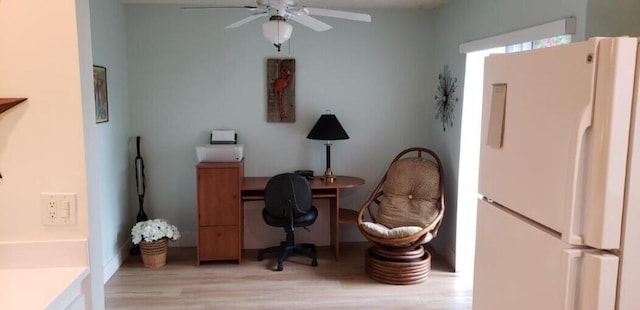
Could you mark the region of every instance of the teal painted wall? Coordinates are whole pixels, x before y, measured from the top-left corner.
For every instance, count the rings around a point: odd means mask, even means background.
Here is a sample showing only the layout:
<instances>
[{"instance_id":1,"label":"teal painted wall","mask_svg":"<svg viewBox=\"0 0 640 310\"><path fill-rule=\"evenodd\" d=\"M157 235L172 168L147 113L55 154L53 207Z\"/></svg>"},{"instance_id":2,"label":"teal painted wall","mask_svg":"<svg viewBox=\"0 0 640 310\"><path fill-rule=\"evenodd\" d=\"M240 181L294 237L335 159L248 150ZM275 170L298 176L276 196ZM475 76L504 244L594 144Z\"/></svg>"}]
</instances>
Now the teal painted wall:
<instances>
[{"instance_id":1,"label":"teal painted wall","mask_svg":"<svg viewBox=\"0 0 640 310\"><path fill-rule=\"evenodd\" d=\"M572 38L574 42L581 41L593 36L616 36L625 35L636 36L640 34L640 2L632 0L608 1L591 0L541 1L511 0L451 0L434 11L437 44L434 51L434 71L441 70L446 63L458 79L460 101L455 114L455 125L444 133L436 124L432 124L430 139L438 153L444 157L445 170L449 171L446 189L448 194L448 211L440 236L433 244L451 262L455 261L455 240L457 205L456 201L458 178L458 164L460 153L460 125L461 115L464 104L462 93L464 87L465 55L458 53L459 44L550 22L569 16L575 16L577 21L576 33Z\"/></svg>"},{"instance_id":2,"label":"teal painted wall","mask_svg":"<svg viewBox=\"0 0 640 310\"><path fill-rule=\"evenodd\" d=\"M429 140L438 154L442 157L447 178L446 187L448 207L439 237L433 242L433 246L452 264L455 260L455 247L458 181L458 165L460 153L460 123L464 102L462 96L464 87L465 55L458 53L460 44L549 22L569 16L575 16L577 20L577 31L573 41L584 40L587 5L587 0L565 0L561 1L551 0L534 1L520 0L451 0L433 11L436 33L434 40L434 55L432 73L435 77L444 65L448 65L453 75L458 78L459 85L458 90L459 102L454 114L454 126L443 131L440 123L431 123L428 131L430 136Z\"/></svg>"},{"instance_id":3,"label":"teal painted wall","mask_svg":"<svg viewBox=\"0 0 640 310\"><path fill-rule=\"evenodd\" d=\"M300 169L312 169L319 176L325 169L325 147L322 141L309 140L305 137L320 115L328 109L336 115L351 138L335 142L332 148L332 168L335 173L364 177L366 185L356 189L344 191L341 201L343 208L358 209L385 171L390 161L402 149L413 146L428 146L428 128L433 121L428 104L431 94L434 38L430 10L371 10L371 24L327 18L323 20L335 28L320 34L293 22L293 37L280 54L262 37L260 20L232 30L224 30L225 26L249 15L245 10L182 12L175 5L126 5L129 98L133 133L143 138L148 181L147 205L152 216L168 218L184 232L184 239L177 244L194 245L196 224L195 146L207 143L211 130L217 128L235 128L245 151L245 175L250 176L267 176ZM297 114L295 123L266 123L266 59L293 57L296 61L295 97ZM260 216L262 203L246 203L245 214L245 248L258 248L278 243L283 231L266 226ZM301 231L299 239L328 244L328 213L319 200L321 215L311 234ZM353 225L343 225L342 240L365 240Z\"/></svg>"},{"instance_id":4,"label":"teal painted wall","mask_svg":"<svg viewBox=\"0 0 640 310\"><path fill-rule=\"evenodd\" d=\"M126 57L119 51L94 48L95 58L111 61L116 73L125 62L128 70L116 83L122 83L113 95L126 94L127 98L115 100L117 120L129 113L130 123L115 124L109 129L98 128L110 145L100 147L116 170L105 172L112 177L108 185L100 184L101 192L116 194L103 202L115 207L115 213L107 213L104 223L116 224L118 232L103 229L110 241L105 244L105 259L116 252L122 235L128 235L125 216L119 208L126 204L121 195L132 194L129 213L136 211L135 195L121 160L128 160L123 153L131 150L131 139L137 135L143 136L143 154L147 166L148 188L145 207L150 216L167 218L179 226L185 237L174 245L193 245L195 241L195 146L206 143L210 130L216 128L236 128L245 147L246 175L268 175L299 169L314 169L318 175L324 170L324 144L304 138L320 114L329 109L337 116L351 136L350 140L336 142L332 148L333 168L337 173L362 176L368 182L364 187L344 192L343 206L356 210L379 179L390 159L404 147L422 145L433 148L444 161L448 207L441 233L432 245L452 263L455 258L455 228L457 184L465 56L458 53L459 44L572 16L577 17L577 33L572 40L579 41L595 34L601 35L638 34L633 14L639 5L630 0L611 5L592 0L539 1L475 0L452 0L435 10L368 10L374 23L368 24L326 18L335 29L318 34L295 23L293 37L278 54L262 37L259 20L233 30L223 30L225 26L245 16L247 12L231 10L220 12L182 12L173 5L126 5L124 23L115 12L97 15L102 29L93 29L94 34L109 43L126 47ZM266 58L293 57L297 63L296 92L297 122L292 124L266 123ZM459 82L459 102L454 115L454 125L444 132L435 118L433 97L439 72L446 63ZM249 247L260 247L274 242L280 236L264 227L259 216L260 203L248 203L245 214L247 227L255 227L244 240ZM355 228L344 226L342 239L346 241L363 240ZM321 244L329 242L326 237L314 241L312 235L323 235L325 228L320 227L311 235L302 237ZM318 226L328 225L325 213ZM118 37L122 31L126 32L125 43ZM128 110L117 105L128 100ZM264 240L264 235L275 235L272 239Z\"/></svg>"},{"instance_id":5,"label":"teal painted wall","mask_svg":"<svg viewBox=\"0 0 640 310\"><path fill-rule=\"evenodd\" d=\"M632 36L640 36L640 1L634 0L615 0L611 1L589 0L588 4L586 30L586 37L601 36L621 36L625 35Z\"/></svg>"},{"instance_id":6,"label":"teal painted wall","mask_svg":"<svg viewBox=\"0 0 640 310\"><path fill-rule=\"evenodd\" d=\"M99 193L99 221L102 244L102 256L105 281L115 272L128 253L130 246L130 229L136 220L131 198L135 193L131 179L133 169L132 165L134 157L130 125L131 121L128 97L128 79L126 51L126 29L124 5L117 1L90 0L93 64L107 68L107 77L109 117L108 122L95 124L97 167L99 178L96 185Z\"/></svg>"}]
</instances>

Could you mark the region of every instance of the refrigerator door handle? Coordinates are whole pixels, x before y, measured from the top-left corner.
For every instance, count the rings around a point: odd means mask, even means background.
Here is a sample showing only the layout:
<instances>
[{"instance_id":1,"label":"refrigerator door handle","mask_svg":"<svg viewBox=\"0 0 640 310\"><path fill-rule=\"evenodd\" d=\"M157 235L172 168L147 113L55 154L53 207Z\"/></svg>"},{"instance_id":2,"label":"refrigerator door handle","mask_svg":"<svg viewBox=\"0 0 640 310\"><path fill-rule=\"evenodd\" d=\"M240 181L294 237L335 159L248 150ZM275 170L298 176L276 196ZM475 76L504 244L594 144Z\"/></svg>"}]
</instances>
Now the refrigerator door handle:
<instances>
[{"instance_id":1,"label":"refrigerator door handle","mask_svg":"<svg viewBox=\"0 0 640 310\"><path fill-rule=\"evenodd\" d=\"M571 194L569 198L568 206L565 210L565 228L562 234L562 240L570 244L579 245L583 244L583 239L579 231L582 230L577 227L578 222L581 218L583 211L581 206L585 205L578 200L585 196L584 190L586 186L581 182L580 169L583 164L583 153L586 149L585 144L587 137L587 132L592 122L592 105L589 105L582 113L578 127L576 146L574 160L573 173L569 174L570 176L567 181L571 190Z\"/></svg>"},{"instance_id":2,"label":"refrigerator door handle","mask_svg":"<svg viewBox=\"0 0 640 310\"><path fill-rule=\"evenodd\" d=\"M577 309L576 304L578 293L577 283L578 279L580 261L583 251L576 249L564 249L562 255L562 269L564 272L562 279L565 290L564 295L564 309Z\"/></svg>"},{"instance_id":3,"label":"refrigerator door handle","mask_svg":"<svg viewBox=\"0 0 640 310\"><path fill-rule=\"evenodd\" d=\"M583 231L582 235L584 244L597 249L620 249L620 234L622 227L627 167L629 142L638 42L637 38L618 38L614 40L603 40L599 46L600 61L597 62L597 69L593 117L593 133L590 147L588 168L586 172L586 194L584 202Z\"/></svg>"},{"instance_id":4,"label":"refrigerator door handle","mask_svg":"<svg viewBox=\"0 0 640 310\"><path fill-rule=\"evenodd\" d=\"M565 290L564 295L564 309L599 310L615 309L617 285L618 265L619 260L617 256L610 253L597 250L565 249L562 254L563 286Z\"/></svg>"},{"instance_id":5,"label":"refrigerator door handle","mask_svg":"<svg viewBox=\"0 0 640 310\"><path fill-rule=\"evenodd\" d=\"M583 258L582 266L579 309L590 310L602 310L615 309L616 303L617 280L618 270L618 256L608 253L595 250L585 252Z\"/></svg>"}]
</instances>

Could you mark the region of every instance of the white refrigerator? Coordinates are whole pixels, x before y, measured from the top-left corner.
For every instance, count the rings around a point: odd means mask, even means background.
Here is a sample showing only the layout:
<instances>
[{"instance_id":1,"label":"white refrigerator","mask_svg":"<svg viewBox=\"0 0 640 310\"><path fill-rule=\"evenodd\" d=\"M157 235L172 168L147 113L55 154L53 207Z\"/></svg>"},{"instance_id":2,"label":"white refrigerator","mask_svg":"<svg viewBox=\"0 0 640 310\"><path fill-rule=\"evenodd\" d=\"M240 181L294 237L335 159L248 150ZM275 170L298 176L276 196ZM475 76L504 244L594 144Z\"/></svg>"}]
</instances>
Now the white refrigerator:
<instances>
[{"instance_id":1,"label":"white refrigerator","mask_svg":"<svg viewBox=\"0 0 640 310\"><path fill-rule=\"evenodd\" d=\"M638 91L640 87L638 38L619 38L594 38L587 41L561 46L511 54L491 55L485 61L479 184L479 192L473 296L473 310L568 309L640 309L640 110L638 106Z\"/></svg>"}]
</instances>

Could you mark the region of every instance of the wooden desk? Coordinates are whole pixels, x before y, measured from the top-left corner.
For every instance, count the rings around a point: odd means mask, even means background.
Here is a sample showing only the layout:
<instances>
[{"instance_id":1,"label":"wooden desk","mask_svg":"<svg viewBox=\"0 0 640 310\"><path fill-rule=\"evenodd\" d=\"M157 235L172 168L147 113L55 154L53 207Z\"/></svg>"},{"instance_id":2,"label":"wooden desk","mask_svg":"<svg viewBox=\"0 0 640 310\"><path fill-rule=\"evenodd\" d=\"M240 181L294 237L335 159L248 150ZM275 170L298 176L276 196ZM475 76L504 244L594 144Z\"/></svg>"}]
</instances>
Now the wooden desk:
<instances>
[{"instance_id":1,"label":"wooden desk","mask_svg":"<svg viewBox=\"0 0 640 310\"><path fill-rule=\"evenodd\" d=\"M339 223L353 222L357 215L357 211L346 209L340 209L339 204L339 194L341 189L352 188L362 185L366 182L361 178L349 176L337 176L333 183L327 185L319 176L309 181L312 191L312 197L315 199L329 199L330 206L331 246L334 251L336 261L339 255ZM270 177L244 177L241 186L241 201L255 201L264 199L264 190Z\"/></svg>"}]
</instances>

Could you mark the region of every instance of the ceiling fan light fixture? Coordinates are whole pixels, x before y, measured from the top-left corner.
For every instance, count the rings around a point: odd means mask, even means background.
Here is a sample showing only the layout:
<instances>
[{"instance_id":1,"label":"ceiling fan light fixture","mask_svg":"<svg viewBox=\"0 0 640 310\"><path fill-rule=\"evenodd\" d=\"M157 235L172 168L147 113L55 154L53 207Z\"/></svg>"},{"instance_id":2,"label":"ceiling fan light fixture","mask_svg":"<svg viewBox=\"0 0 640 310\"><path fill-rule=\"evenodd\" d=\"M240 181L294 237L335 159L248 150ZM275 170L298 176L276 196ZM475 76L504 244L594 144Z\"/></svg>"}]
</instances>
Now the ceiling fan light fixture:
<instances>
[{"instance_id":1,"label":"ceiling fan light fixture","mask_svg":"<svg viewBox=\"0 0 640 310\"><path fill-rule=\"evenodd\" d=\"M290 24L286 22L284 18L280 16L275 15L270 17L269 21L265 22L262 26L263 32L264 37L270 42L277 46L285 42L290 39L292 32L293 28Z\"/></svg>"}]
</instances>

